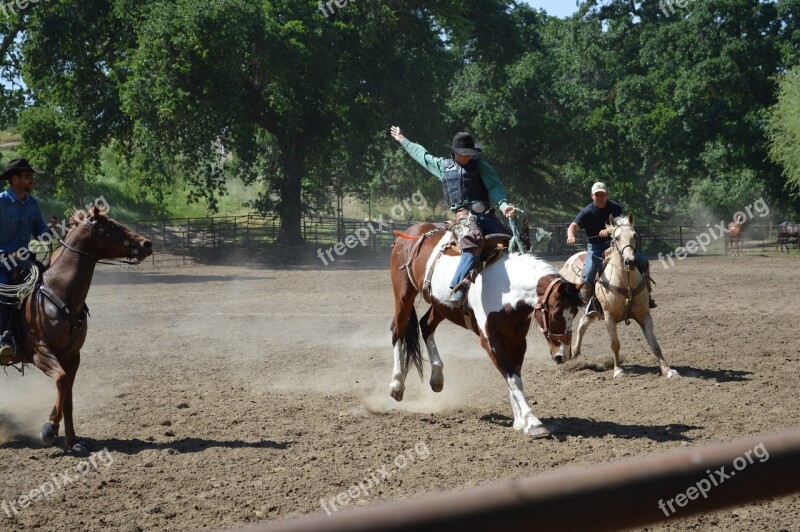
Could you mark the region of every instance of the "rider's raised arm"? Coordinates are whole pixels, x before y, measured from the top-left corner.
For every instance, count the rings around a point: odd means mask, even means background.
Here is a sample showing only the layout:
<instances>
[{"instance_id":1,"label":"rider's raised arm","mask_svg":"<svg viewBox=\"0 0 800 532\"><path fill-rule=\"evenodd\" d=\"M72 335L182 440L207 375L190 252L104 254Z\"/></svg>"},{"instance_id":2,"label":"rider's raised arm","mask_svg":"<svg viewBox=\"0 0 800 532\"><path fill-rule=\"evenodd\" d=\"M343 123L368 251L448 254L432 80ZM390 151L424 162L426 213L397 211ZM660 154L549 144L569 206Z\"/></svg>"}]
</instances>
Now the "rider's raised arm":
<instances>
[{"instance_id":1,"label":"rider's raised arm","mask_svg":"<svg viewBox=\"0 0 800 532\"><path fill-rule=\"evenodd\" d=\"M480 159L479 164L481 178L488 191L490 200L501 212L505 206L509 204L507 197L508 195L506 189L502 184L498 175L491 165Z\"/></svg>"},{"instance_id":2,"label":"rider's raised arm","mask_svg":"<svg viewBox=\"0 0 800 532\"><path fill-rule=\"evenodd\" d=\"M406 138L400 143L413 159L429 172L435 176L441 181L444 177L444 170L447 163L447 159L433 156L421 145L412 142Z\"/></svg>"}]
</instances>

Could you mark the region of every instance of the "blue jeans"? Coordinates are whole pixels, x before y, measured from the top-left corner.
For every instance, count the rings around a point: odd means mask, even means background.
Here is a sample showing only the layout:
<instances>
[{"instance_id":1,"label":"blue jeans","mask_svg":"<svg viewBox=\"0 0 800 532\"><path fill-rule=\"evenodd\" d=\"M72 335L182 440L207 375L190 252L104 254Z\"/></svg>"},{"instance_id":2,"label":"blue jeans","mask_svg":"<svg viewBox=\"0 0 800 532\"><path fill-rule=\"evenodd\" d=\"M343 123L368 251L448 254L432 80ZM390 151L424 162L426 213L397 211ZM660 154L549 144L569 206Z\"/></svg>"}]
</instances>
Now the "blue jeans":
<instances>
[{"instance_id":1,"label":"blue jeans","mask_svg":"<svg viewBox=\"0 0 800 532\"><path fill-rule=\"evenodd\" d=\"M610 247L610 241L602 244L595 244L589 243L587 246L588 255L587 256L587 263L584 274L584 279L594 286L596 278L596 273L602 264L604 252ZM635 254L635 259L637 268L643 274L649 270L649 261L644 255L637 251Z\"/></svg>"},{"instance_id":2,"label":"blue jeans","mask_svg":"<svg viewBox=\"0 0 800 532\"><path fill-rule=\"evenodd\" d=\"M497 233L507 233L507 231L495 217L493 214L477 214L475 223L471 225L470 232L458 241L458 246L462 251L462 256L454 276L451 282L451 289L459 284L474 267L478 260L483 243L482 239L484 235ZM457 217L465 215L462 212Z\"/></svg>"}]
</instances>

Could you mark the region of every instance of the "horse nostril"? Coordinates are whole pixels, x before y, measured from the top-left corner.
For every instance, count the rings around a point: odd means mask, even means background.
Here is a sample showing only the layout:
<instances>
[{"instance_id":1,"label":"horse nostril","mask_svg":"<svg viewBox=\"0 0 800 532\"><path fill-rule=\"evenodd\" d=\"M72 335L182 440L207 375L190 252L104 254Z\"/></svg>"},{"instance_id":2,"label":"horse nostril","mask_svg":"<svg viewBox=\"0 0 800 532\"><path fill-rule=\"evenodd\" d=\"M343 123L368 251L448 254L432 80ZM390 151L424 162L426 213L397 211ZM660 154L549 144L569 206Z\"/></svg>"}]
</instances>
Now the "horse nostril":
<instances>
[{"instance_id":1,"label":"horse nostril","mask_svg":"<svg viewBox=\"0 0 800 532\"><path fill-rule=\"evenodd\" d=\"M144 247L149 249L152 248L152 244L151 241L147 240L143 242L143 245Z\"/></svg>"},{"instance_id":2,"label":"horse nostril","mask_svg":"<svg viewBox=\"0 0 800 532\"><path fill-rule=\"evenodd\" d=\"M557 364L561 364L564 362L563 355L559 354L557 355L555 355L554 360Z\"/></svg>"}]
</instances>

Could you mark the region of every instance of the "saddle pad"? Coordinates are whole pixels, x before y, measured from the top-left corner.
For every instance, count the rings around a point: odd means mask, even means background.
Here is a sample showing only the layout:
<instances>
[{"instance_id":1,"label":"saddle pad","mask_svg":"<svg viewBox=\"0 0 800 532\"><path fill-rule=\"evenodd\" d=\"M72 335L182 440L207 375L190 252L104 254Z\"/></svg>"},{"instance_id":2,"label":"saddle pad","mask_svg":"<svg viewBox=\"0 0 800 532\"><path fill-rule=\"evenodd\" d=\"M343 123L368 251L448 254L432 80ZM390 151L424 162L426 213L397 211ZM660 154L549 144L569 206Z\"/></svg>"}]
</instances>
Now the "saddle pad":
<instances>
[{"instance_id":1,"label":"saddle pad","mask_svg":"<svg viewBox=\"0 0 800 532\"><path fill-rule=\"evenodd\" d=\"M585 262L587 254L587 251L582 251L571 256L562 267L559 273L563 277L569 282L575 284L583 283L583 277Z\"/></svg>"}]
</instances>

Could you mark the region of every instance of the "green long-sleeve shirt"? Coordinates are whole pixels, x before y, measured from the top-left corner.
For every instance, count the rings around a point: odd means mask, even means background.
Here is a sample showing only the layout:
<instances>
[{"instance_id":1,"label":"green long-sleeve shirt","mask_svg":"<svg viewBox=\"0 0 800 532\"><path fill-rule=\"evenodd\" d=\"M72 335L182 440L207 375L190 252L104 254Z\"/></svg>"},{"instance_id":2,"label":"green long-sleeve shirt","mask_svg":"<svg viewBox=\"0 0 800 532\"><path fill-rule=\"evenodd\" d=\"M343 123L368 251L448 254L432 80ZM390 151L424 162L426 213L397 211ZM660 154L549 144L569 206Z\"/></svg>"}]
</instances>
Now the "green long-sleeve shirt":
<instances>
[{"instance_id":1,"label":"green long-sleeve shirt","mask_svg":"<svg viewBox=\"0 0 800 532\"><path fill-rule=\"evenodd\" d=\"M441 181L444 179L444 174L445 168L450 161L450 159L432 156L423 146L412 142L406 138L402 143L403 148L407 151L412 158ZM496 172L487 162L480 160L478 162L481 178L488 191L490 200L501 210L508 204L507 193Z\"/></svg>"}]
</instances>

